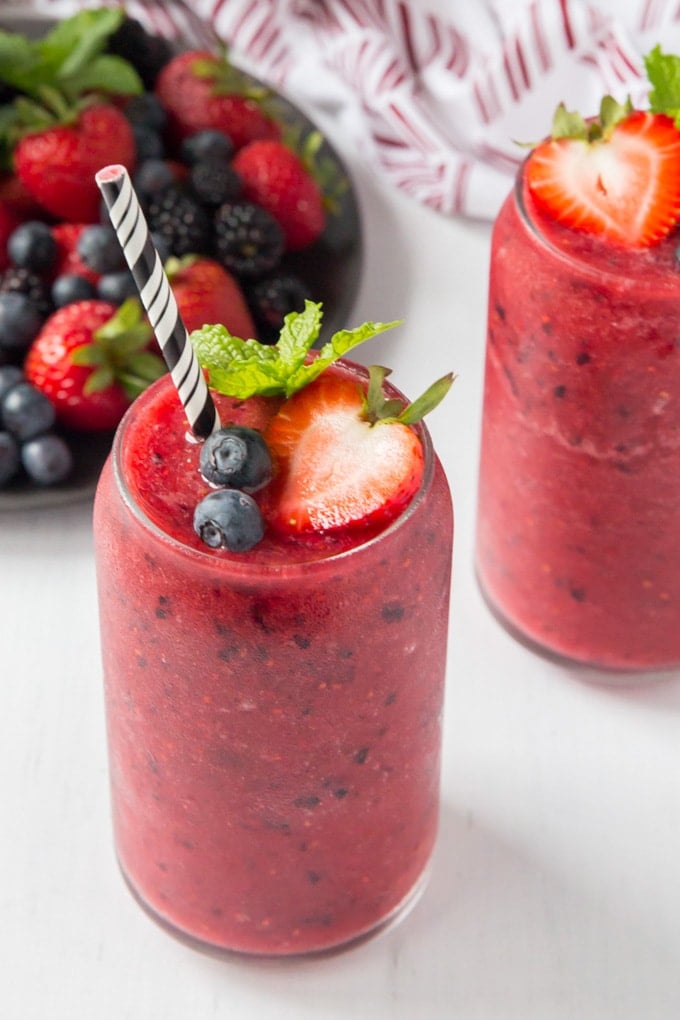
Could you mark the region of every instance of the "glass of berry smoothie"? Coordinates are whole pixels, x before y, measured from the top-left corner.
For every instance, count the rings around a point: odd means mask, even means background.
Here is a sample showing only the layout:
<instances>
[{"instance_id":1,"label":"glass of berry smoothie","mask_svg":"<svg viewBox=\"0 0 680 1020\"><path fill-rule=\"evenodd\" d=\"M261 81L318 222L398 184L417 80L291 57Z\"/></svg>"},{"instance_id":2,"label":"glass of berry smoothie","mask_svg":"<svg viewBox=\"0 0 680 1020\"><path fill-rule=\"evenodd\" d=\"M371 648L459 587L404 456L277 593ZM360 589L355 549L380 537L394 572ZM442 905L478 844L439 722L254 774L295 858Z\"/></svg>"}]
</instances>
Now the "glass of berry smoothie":
<instances>
[{"instance_id":1,"label":"glass of berry smoothie","mask_svg":"<svg viewBox=\"0 0 680 1020\"><path fill-rule=\"evenodd\" d=\"M205 544L192 525L195 508L210 490L199 469L200 445L186 436L186 420L167 376L136 400L120 427L95 500L95 531L115 841L120 868L137 899L158 921L200 947L274 956L315 953L355 941L399 917L424 885L437 829L441 736L452 541L452 508L446 481L424 425L414 427L425 461L416 495L389 520L372 520L360 528L299 531L266 526L263 539L241 554ZM244 400L213 393L221 421L269 434L283 399L260 395ZM323 379L366 386L366 371L344 360L325 370ZM277 491L266 486L253 496L275 520ZM385 383L388 398L401 396Z\"/></svg>"},{"instance_id":2,"label":"glass of berry smoothie","mask_svg":"<svg viewBox=\"0 0 680 1020\"><path fill-rule=\"evenodd\" d=\"M476 563L481 587L493 610L514 634L542 650L581 663L616 671L658 671L680 666L680 276L678 219L680 134L670 118L658 113L622 111L616 127L595 142L571 138L545 142L527 159L496 221L492 246L478 516ZM626 209L611 207L597 226L598 203L613 196L620 172L627 188ZM633 150L650 158L639 176L646 194L639 196L627 175ZM640 212L667 204L675 211L648 235ZM579 159L593 159L600 177L589 193L587 173L574 172L573 153ZM586 203L592 215L581 214Z\"/></svg>"}]
</instances>

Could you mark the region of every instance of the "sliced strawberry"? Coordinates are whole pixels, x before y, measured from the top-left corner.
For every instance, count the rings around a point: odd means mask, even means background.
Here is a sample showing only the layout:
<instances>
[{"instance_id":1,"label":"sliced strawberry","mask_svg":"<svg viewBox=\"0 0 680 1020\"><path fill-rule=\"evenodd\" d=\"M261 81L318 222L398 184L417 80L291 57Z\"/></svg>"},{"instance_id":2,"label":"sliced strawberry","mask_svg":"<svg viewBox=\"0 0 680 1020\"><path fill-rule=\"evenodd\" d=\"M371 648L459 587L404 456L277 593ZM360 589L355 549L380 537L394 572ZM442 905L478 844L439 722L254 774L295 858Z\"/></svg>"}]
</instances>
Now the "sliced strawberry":
<instances>
[{"instance_id":1,"label":"sliced strawberry","mask_svg":"<svg viewBox=\"0 0 680 1020\"><path fill-rule=\"evenodd\" d=\"M276 465L277 475L271 491L271 505L264 508L272 527L285 532L326 531L386 523L396 517L410 501L420 485L423 473L423 450L419 437L410 426L394 421L381 421L371 424L364 416L365 393L355 380L330 372L326 372L285 402L269 423L264 435Z\"/></svg>"},{"instance_id":2,"label":"sliced strawberry","mask_svg":"<svg viewBox=\"0 0 680 1020\"><path fill-rule=\"evenodd\" d=\"M680 132L666 115L634 111L592 141L587 137L558 137L540 144L529 156L526 167L526 180L534 200L551 217L576 230L601 236L626 247L646 247L660 240L669 233L680 217Z\"/></svg>"}]
</instances>

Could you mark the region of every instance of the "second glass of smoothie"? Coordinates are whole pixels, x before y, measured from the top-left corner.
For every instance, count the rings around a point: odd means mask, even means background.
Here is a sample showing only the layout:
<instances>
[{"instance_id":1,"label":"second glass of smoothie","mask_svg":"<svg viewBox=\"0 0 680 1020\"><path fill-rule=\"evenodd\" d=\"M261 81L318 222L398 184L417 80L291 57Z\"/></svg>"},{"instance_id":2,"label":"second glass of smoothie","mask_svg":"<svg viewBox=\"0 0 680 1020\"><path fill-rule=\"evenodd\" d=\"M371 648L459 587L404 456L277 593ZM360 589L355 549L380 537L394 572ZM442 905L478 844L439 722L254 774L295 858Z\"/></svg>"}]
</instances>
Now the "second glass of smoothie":
<instances>
[{"instance_id":1,"label":"second glass of smoothie","mask_svg":"<svg viewBox=\"0 0 680 1020\"><path fill-rule=\"evenodd\" d=\"M680 270L677 227L661 244L630 251L557 223L536 207L522 171L495 224L492 246L476 559L479 580L491 607L512 632L544 651L581 663L621 671L660 670L680 666Z\"/></svg>"}]
</instances>

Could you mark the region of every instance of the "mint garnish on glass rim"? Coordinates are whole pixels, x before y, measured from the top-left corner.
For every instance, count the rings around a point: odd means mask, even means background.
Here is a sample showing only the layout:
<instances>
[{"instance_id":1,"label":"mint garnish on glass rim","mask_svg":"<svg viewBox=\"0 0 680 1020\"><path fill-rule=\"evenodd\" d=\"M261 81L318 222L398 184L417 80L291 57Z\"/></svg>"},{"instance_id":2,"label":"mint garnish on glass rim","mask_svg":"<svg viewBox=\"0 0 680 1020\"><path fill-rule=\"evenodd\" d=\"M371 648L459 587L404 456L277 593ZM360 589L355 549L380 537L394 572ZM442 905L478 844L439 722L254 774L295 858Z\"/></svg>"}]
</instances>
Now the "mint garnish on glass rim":
<instances>
[{"instance_id":1,"label":"mint garnish on glass rim","mask_svg":"<svg viewBox=\"0 0 680 1020\"><path fill-rule=\"evenodd\" d=\"M207 370L211 387L226 395L242 399L256 395L288 397L311 382L328 366L354 347L399 324L398 321L383 323L368 322L354 329L339 331L322 347L314 360L306 364L307 356L319 336L322 318L322 305L306 300L304 311L289 313L285 318L279 339L275 345L265 345L254 339L243 340L233 336L223 325L208 325L192 332L191 340L201 366Z\"/></svg>"},{"instance_id":2,"label":"mint garnish on glass rim","mask_svg":"<svg viewBox=\"0 0 680 1020\"><path fill-rule=\"evenodd\" d=\"M285 318L279 339L275 345L265 345L254 339L245 340L232 336L223 325L207 325L191 333L191 341L201 367L207 370L209 385L218 392L239 399L246 399L256 395L289 397L312 382L330 365L354 347L399 324L399 320L386 323L369 321L355 328L336 332L311 362L306 360L319 334L322 318L322 304L306 300L304 311L289 313ZM454 373L449 373L434 383L415 401L404 408L399 401L385 401L381 394L382 382L391 371L381 366L372 366L369 370L369 386L364 406L364 415L371 424L380 421L413 424L435 408L447 393L455 378Z\"/></svg>"}]
</instances>

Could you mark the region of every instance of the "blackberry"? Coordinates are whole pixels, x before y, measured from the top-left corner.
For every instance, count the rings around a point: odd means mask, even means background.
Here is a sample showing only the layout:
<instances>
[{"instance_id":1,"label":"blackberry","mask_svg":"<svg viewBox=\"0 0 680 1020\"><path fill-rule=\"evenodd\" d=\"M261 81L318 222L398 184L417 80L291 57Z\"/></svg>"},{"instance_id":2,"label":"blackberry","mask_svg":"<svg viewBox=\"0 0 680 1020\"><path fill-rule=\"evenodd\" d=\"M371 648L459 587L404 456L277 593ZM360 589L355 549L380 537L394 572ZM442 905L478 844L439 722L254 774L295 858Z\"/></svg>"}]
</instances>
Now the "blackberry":
<instances>
[{"instance_id":1,"label":"blackberry","mask_svg":"<svg viewBox=\"0 0 680 1020\"><path fill-rule=\"evenodd\" d=\"M139 125L149 128L154 131L162 133L167 125L167 113L156 96L151 92L144 93L130 97L127 101L123 109L125 116L132 125Z\"/></svg>"},{"instance_id":2,"label":"blackberry","mask_svg":"<svg viewBox=\"0 0 680 1020\"><path fill-rule=\"evenodd\" d=\"M257 329L258 340L266 344L273 344L277 342L285 316L291 312L300 312L304 310L306 300L312 299L309 289L296 275L286 273L267 276L250 284L246 291L246 298Z\"/></svg>"},{"instance_id":3,"label":"blackberry","mask_svg":"<svg viewBox=\"0 0 680 1020\"><path fill-rule=\"evenodd\" d=\"M222 204L215 212L214 220L216 256L226 269L238 276L250 277L258 276L271 271L278 265L284 251L285 241L282 229L276 220L263 208L247 201L236 201Z\"/></svg>"},{"instance_id":4,"label":"blackberry","mask_svg":"<svg viewBox=\"0 0 680 1020\"><path fill-rule=\"evenodd\" d=\"M0 274L0 294L16 292L25 294L29 299L40 316L45 319L53 310L49 285L39 276L35 273L22 267L11 267Z\"/></svg>"},{"instance_id":5,"label":"blackberry","mask_svg":"<svg viewBox=\"0 0 680 1020\"><path fill-rule=\"evenodd\" d=\"M148 201L147 217L150 230L157 234L166 241L172 255L179 256L190 254L208 254L211 249L211 225L207 214L196 200L176 186L169 186Z\"/></svg>"},{"instance_id":6,"label":"blackberry","mask_svg":"<svg viewBox=\"0 0 680 1020\"><path fill-rule=\"evenodd\" d=\"M140 22L135 19L126 17L115 32L110 36L107 48L110 53L123 57L134 66L141 78L147 91L152 92L158 74L162 68L172 57L172 46L168 40L148 33Z\"/></svg>"},{"instance_id":7,"label":"blackberry","mask_svg":"<svg viewBox=\"0 0 680 1020\"><path fill-rule=\"evenodd\" d=\"M196 163L190 168L188 182L192 192L202 204L215 207L239 197L242 190L242 180L236 171L227 163L211 158Z\"/></svg>"}]
</instances>

